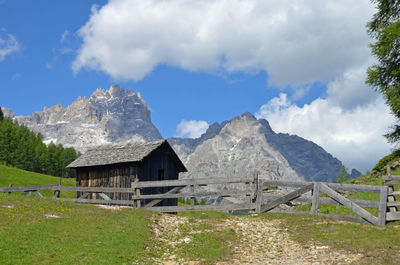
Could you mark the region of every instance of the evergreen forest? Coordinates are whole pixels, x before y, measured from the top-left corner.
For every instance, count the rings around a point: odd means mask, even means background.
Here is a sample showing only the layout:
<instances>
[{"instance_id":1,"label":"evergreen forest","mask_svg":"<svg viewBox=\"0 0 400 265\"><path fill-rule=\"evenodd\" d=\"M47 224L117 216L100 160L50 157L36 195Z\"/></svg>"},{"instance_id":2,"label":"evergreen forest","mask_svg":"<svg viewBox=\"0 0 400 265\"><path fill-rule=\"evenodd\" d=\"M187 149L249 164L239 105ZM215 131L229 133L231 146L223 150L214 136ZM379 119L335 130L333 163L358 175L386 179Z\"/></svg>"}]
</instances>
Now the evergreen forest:
<instances>
[{"instance_id":1,"label":"evergreen forest","mask_svg":"<svg viewBox=\"0 0 400 265\"><path fill-rule=\"evenodd\" d=\"M78 157L79 154L72 148L64 148L61 144L57 145L51 142L47 147L43 142L43 138L41 134L36 134L23 125L21 125L9 118L4 117L0 107L0 163L9 166L13 166L24 170L36 172L54 176L69 177L75 177L75 171L72 169L67 169L66 166Z\"/></svg>"}]
</instances>

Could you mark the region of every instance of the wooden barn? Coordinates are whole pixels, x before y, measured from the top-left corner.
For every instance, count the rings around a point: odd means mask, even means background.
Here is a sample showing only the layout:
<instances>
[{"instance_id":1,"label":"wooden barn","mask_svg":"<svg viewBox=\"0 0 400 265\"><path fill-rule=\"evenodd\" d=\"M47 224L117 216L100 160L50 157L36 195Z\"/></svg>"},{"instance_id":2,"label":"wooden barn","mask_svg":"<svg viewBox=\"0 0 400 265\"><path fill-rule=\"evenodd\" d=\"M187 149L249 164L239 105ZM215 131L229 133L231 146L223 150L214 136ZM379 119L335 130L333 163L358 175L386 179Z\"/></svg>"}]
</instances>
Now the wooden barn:
<instances>
[{"instance_id":1,"label":"wooden barn","mask_svg":"<svg viewBox=\"0 0 400 265\"><path fill-rule=\"evenodd\" d=\"M89 150L66 167L76 169L77 176L76 181L76 186L87 187L116 187L127 188L131 187L131 183L137 179L141 181L172 180L177 179L180 172L186 172L187 170L175 152L166 140L157 141L138 144L131 144L124 146L110 146ZM107 196L114 200L130 200L131 193L108 193ZM166 193L170 188L155 188L142 190L142 194ZM162 201L159 205L166 206L177 205L177 199L169 199ZM76 197L80 197L79 193Z\"/></svg>"}]
</instances>

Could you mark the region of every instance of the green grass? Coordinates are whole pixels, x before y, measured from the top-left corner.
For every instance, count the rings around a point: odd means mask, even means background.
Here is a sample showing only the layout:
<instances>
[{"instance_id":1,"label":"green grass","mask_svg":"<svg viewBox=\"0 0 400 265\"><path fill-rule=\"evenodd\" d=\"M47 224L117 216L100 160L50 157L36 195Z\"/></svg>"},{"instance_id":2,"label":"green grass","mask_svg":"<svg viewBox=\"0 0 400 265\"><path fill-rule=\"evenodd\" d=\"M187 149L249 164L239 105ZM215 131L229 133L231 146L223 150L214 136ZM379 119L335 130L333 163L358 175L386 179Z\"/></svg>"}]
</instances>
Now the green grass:
<instances>
[{"instance_id":1,"label":"green grass","mask_svg":"<svg viewBox=\"0 0 400 265\"><path fill-rule=\"evenodd\" d=\"M0 194L0 256L3 264L129 264L145 255L145 248L150 245L152 233L148 225L152 213L147 211L128 209L121 211L113 211L100 209L91 205L83 205L47 199L32 198L18 195ZM45 218L46 214L56 215L61 218Z\"/></svg>"},{"instance_id":2,"label":"green grass","mask_svg":"<svg viewBox=\"0 0 400 265\"><path fill-rule=\"evenodd\" d=\"M43 185L58 184L59 182L59 177L50 176L33 172L31 172L19 169L0 165L0 187L8 187L11 183L14 187L21 186L28 186ZM69 178L62 178L62 186L75 186L75 179ZM75 192L61 192L61 197L75 197ZM52 196L54 192L50 191L39 191L44 196Z\"/></svg>"}]
</instances>

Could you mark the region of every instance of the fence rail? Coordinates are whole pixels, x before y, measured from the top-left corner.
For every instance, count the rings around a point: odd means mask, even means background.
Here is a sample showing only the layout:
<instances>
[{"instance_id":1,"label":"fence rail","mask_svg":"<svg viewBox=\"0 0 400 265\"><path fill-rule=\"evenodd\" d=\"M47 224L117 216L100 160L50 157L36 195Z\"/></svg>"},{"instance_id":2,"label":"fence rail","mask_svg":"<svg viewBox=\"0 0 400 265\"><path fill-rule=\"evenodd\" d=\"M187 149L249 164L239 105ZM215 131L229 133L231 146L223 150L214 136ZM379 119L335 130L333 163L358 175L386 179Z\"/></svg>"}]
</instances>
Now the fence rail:
<instances>
[{"instance_id":1,"label":"fence rail","mask_svg":"<svg viewBox=\"0 0 400 265\"><path fill-rule=\"evenodd\" d=\"M131 188L89 187L69 187L57 185L46 185L23 187L0 187L0 192L22 192L23 196L33 194L39 197L43 197L40 191L45 190L54 191L54 199L83 203L114 205L124 205L164 212L215 210L229 211L234 210L248 210L254 212L282 212L296 214L308 214L384 226L387 221L400 220L400 215L397 209L400 202L395 200L395 195L399 195L400 191L394 191L393 184L400 185L400 176L392 176L385 178L384 185L380 186L359 185L316 182L301 182L268 180L255 177L209 178L137 182L131 182ZM331 205L342 205L360 217L332 215L317 212L322 204ZM380 193L379 201L367 200L358 200L346 198L342 193L349 193L359 192ZM218 205L195 205L194 199L203 197L216 198L225 198L232 202ZM282 210L278 206L290 203L311 204L310 212L301 212L290 210ZM159 204L165 199L190 198L191 205L179 206L164 206ZM109 197L109 193L128 193L129 200L114 200ZM150 188L159 188L161 187L170 187L169 191L158 194L152 194L144 193L145 190L155 190ZM71 191L79 193L79 198L60 198L61 191ZM214 185L220 184L242 184L240 189L229 187L229 189L216 189ZM363 208L378 208L378 215L376 216ZM273 192L278 188L284 188L279 190L280 193L285 192L285 194L277 194ZM207 186L207 190L202 189Z\"/></svg>"}]
</instances>

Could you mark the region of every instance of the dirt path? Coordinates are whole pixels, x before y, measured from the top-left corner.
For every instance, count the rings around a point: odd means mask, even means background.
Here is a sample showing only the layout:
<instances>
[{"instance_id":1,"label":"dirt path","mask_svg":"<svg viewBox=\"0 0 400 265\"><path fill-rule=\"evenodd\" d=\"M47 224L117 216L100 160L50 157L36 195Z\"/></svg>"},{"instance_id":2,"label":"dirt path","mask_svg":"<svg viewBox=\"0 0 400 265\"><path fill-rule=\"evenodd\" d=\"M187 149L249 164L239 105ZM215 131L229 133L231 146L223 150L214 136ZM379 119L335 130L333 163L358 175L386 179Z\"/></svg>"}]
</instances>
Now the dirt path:
<instances>
[{"instance_id":1,"label":"dirt path","mask_svg":"<svg viewBox=\"0 0 400 265\"><path fill-rule=\"evenodd\" d=\"M225 229L229 228L234 229L239 238L239 242L233 246L233 255L226 261L215 263L220 265L251 264L349 264L360 259L363 255L357 254L347 253L343 251L333 251L327 246L315 244L311 242L309 245L301 245L291 239L287 230L282 229L279 220L268 220L256 218L242 218L233 216L227 219L223 219L213 223L212 229ZM174 215L163 214L154 222L153 229L158 240L168 246L158 258L152 260L156 264L172 265L175 264L199 264L199 260L185 261L178 258L177 251L177 247L183 242L189 243L191 239L190 233L182 233L181 228L185 226L189 221L194 222L186 217L182 217ZM210 222L206 219L202 220L195 220L199 223L204 222Z\"/></svg>"}]
</instances>

